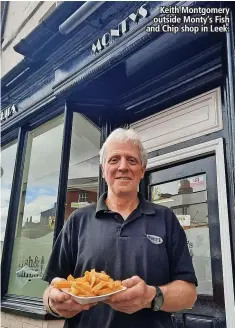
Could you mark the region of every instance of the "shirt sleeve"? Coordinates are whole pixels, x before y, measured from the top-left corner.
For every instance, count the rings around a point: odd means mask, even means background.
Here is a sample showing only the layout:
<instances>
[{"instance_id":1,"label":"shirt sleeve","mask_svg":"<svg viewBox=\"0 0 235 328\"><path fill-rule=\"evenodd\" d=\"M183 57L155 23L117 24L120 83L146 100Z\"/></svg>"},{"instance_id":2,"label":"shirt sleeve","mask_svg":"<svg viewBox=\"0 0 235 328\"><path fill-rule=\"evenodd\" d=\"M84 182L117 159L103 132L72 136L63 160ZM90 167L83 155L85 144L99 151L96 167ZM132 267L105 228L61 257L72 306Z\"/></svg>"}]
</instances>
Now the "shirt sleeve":
<instances>
[{"instance_id":1,"label":"shirt sleeve","mask_svg":"<svg viewBox=\"0 0 235 328\"><path fill-rule=\"evenodd\" d=\"M193 266L192 259L189 252L186 235L184 229L183 229L174 213L172 211L172 219L171 224L172 222L171 239L171 243L169 248L170 252L170 271L171 281L179 280L183 280L189 282L195 283L196 286L198 286L197 277L196 279L195 271Z\"/></svg>"},{"instance_id":2,"label":"shirt sleeve","mask_svg":"<svg viewBox=\"0 0 235 328\"><path fill-rule=\"evenodd\" d=\"M71 224L73 213L63 227L57 238L55 243L44 274L42 279L50 283L55 277L66 278L73 272L72 263L71 240L71 233L70 235L71 228Z\"/></svg>"}]
</instances>

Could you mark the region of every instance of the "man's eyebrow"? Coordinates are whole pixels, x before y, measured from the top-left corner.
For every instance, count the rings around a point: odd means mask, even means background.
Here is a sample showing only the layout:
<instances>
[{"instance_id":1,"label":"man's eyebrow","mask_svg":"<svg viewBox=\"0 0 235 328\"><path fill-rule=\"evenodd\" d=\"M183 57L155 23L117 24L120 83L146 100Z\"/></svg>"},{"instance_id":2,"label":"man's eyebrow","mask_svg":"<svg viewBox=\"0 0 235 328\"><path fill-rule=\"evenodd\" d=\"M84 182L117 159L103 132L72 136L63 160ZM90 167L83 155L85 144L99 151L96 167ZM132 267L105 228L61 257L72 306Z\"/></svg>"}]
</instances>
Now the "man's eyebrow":
<instances>
[{"instance_id":1,"label":"man's eyebrow","mask_svg":"<svg viewBox=\"0 0 235 328\"><path fill-rule=\"evenodd\" d=\"M140 157L136 154L135 156L134 154L132 155L127 154L126 157L131 158L139 159L138 158Z\"/></svg>"},{"instance_id":2,"label":"man's eyebrow","mask_svg":"<svg viewBox=\"0 0 235 328\"><path fill-rule=\"evenodd\" d=\"M134 155L124 154L124 155L126 158L130 158L138 160L139 158L137 154L136 156ZM114 157L120 157L123 155L118 154L113 154L109 156L108 155L108 159L110 159Z\"/></svg>"},{"instance_id":3,"label":"man's eyebrow","mask_svg":"<svg viewBox=\"0 0 235 328\"><path fill-rule=\"evenodd\" d=\"M117 154L112 154L111 156L110 154L110 158L115 157L121 156Z\"/></svg>"},{"instance_id":4,"label":"man's eyebrow","mask_svg":"<svg viewBox=\"0 0 235 328\"><path fill-rule=\"evenodd\" d=\"M108 160L112 160L111 159L120 157L120 155L115 154L111 155L109 158L108 156Z\"/></svg>"}]
</instances>

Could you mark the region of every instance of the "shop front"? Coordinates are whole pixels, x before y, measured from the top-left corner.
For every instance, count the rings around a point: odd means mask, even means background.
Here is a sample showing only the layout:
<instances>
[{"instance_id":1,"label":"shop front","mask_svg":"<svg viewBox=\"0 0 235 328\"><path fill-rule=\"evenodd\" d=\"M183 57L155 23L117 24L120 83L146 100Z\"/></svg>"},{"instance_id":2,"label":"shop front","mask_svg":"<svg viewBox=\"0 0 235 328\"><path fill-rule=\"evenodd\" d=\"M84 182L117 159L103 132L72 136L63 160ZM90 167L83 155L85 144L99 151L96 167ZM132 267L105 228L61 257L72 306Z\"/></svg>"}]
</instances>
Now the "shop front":
<instances>
[{"instance_id":1,"label":"shop front","mask_svg":"<svg viewBox=\"0 0 235 328\"><path fill-rule=\"evenodd\" d=\"M1 214L2 222L1 234L2 252L2 312L17 317L33 318L44 323L54 319L43 309L42 294L48 283L41 280L47 264L53 244L64 223L75 209L96 201L106 187L99 170L99 151L102 144L112 130L121 126L129 126L138 131L148 153L149 158L146 175L139 188L148 200L172 208L185 230L198 281L198 299L193 309L173 314L172 319L176 327L192 328L196 327L233 328L235 319L234 310L235 195L234 190L235 131L234 96L234 7L228 3L220 6L212 2L187 2L187 10L182 2L169 3L128 1L130 2L98 2L93 6L88 3L68 3L60 6L24 39L13 48L26 58L2 78L2 159L1 168L2 190ZM170 14L177 18L187 15L198 17L200 6L208 16L218 15L227 20L229 30L219 32L190 30L180 31L181 25L173 21L167 25L171 30L159 30L159 23Z\"/></svg>"}]
</instances>

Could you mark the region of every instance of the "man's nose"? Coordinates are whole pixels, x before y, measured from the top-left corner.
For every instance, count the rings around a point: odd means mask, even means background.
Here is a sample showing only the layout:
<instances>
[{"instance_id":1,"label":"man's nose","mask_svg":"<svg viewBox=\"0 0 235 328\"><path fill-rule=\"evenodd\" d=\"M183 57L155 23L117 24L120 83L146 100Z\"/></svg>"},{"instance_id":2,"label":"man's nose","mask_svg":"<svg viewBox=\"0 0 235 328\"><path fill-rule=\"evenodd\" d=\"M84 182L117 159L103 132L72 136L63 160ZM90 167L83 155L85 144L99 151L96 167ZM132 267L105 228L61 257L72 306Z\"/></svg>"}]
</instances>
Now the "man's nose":
<instances>
[{"instance_id":1,"label":"man's nose","mask_svg":"<svg viewBox=\"0 0 235 328\"><path fill-rule=\"evenodd\" d=\"M128 163L126 159L124 158L123 157L120 161L120 163L118 169L121 170L128 170Z\"/></svg>"}]
</instances>

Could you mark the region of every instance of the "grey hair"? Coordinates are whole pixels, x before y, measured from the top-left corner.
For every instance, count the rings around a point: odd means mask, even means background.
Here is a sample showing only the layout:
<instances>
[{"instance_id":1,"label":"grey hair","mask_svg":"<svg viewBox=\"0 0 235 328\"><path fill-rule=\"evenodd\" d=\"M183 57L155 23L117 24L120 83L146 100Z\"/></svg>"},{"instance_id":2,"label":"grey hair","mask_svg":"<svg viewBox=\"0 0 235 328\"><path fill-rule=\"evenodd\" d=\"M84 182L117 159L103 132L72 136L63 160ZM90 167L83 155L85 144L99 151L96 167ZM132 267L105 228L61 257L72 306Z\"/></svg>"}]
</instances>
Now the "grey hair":
<instances>
[{"instance_id":1,"label":"grey hair","mask_svg":"<svg viewBox=\"0 0 235 328\"><path fill-rule=\"evenodd\" d=\"M102 146L99 153L100 157L100 164L104 165L106 157L106 150L107 144L111 141L117 141L126 142L130 141L131 142L138 147L140 155L141 164L145 167L147 166L147 162L148 158L147 153L143 146L139 136L137 132L134 129L117 128L110 134Z\"/></svg>"}]
</instances>

